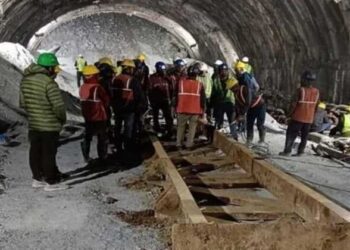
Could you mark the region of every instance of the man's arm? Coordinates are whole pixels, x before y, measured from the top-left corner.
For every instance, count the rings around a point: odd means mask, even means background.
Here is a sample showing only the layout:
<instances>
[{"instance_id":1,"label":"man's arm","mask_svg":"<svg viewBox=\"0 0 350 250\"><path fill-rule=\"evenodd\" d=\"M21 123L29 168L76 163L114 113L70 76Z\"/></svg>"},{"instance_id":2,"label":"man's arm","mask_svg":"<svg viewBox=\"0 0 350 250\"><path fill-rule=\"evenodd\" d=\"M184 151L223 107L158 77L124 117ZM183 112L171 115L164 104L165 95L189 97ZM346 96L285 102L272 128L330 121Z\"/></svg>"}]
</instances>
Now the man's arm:
<instances>
[{"instance_id":1,"label":"man's arm","mask_svg":"<svg viewBox=\"0 0 350 250\"><path fill-rule=\"evenodd\" d=\"M201 84L201 88L200 97L200 101L201 107L203 111L204 112L206 108L206 95L204 87L202 83Z\"/></svg>"},{"instance_id":2,"label":"man's arm","mask_svg":"<svg viewBox=\"0 0 350 250\"><path fill-rule=\"evenodd\" d=\"M47 96L49 101L51 105L51 107L58 120L63 124L66 122L66 110L65 105L62 98L61 92L56 82L52 82L47 85Z\"/></svg>"}]
</instances>

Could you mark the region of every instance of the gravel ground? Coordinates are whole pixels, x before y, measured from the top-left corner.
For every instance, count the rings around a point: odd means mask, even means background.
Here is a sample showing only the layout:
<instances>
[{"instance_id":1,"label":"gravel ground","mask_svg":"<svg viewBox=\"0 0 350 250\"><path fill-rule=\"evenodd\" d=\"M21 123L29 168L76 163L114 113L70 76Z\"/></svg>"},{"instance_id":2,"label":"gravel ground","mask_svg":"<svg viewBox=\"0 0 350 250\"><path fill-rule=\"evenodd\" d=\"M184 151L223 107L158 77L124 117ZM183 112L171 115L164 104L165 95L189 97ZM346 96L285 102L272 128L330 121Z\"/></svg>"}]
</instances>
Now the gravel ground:
<instances>
[{"instance_id":1,"label":"gravel ground","mask_svg":"<svg viewBox=\"0 0 350 250\"><path fill-rule=\"evenodd\" d=\"M67 182L76 184L69 190L48 193L41 190L32 190L31 185L31 176L28 164L28 144L24 143L20 146L9 149L7 163L1 166L5 166L4 173L8 178L9 187L4 194L0 195L0 249L122 249L166 249L166 239L161 237L161 229L147 228L140 226L132 226L120 220L115 214L118 212L139 211L145 210L151 207L152 196L150 192L128 190L118 184L119 179L136 177L142 174L143 166L126 171L116 173L95 179L89 180L94 174L87 175ZM67 172L84 167L79 148L79 142L72 142L59 148L58 163L61 171ZM106 197L113 197L117 202L106 202ZM20 140L26 141L25 137Z\"/></svg>"}]
</instances>

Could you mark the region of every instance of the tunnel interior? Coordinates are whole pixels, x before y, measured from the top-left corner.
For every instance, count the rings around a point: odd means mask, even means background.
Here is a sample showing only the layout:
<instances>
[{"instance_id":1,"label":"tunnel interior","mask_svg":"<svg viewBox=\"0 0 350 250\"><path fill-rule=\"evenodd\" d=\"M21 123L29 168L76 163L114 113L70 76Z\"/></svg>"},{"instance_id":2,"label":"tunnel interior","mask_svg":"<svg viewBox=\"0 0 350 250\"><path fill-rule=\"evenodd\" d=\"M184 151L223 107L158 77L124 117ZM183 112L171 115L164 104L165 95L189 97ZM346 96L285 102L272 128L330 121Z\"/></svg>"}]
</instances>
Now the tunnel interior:
<instances>
[{"instance_id":1,"label":"tunnel interior","mask_svg":"<svg viewBox=\"0 0 350 250\"><path fill-rule=\"evenodd\" d=\"M118 40L115 44L132 43L127 52L124 45L112 52L109 48L103 48L97 53L113 53L114 57L127 56L145 50L157 59L170 60L176 53L204 61L210 64L217 59L225 59L230 65L239 56L248 56L251 60L256 77L267 93L274 95L278 94L286 99L292 95L299 82L299 74L306 69L314 70L318 75L317 86L321 91L321 99L341 104L349 102L350 92L347 82L350 78L349 63L349 1L323 0L280 1L274 0L261 1L251 0L234 1L186 0L150 1L97 0L62 1L44 0L5 0L0 2L1 25L0 30L0 40L19 43L33 50L59 45L62 45L61 56L64 57L70 53L69 46L76 47L70 40L74 34L81 40L83 49L94 41L86 36L87 29L79 27L79 23L91 24L94 32L102 34L104 29L112 29L111 35L103 34L95 47L101 47L104 41ZM144 34L127 41L123 40L129 36L129 29ZM61 33L66 33L64 37L60 36ZM59 35L63 41L58 40Z\"/></svg>"}]
</instances>

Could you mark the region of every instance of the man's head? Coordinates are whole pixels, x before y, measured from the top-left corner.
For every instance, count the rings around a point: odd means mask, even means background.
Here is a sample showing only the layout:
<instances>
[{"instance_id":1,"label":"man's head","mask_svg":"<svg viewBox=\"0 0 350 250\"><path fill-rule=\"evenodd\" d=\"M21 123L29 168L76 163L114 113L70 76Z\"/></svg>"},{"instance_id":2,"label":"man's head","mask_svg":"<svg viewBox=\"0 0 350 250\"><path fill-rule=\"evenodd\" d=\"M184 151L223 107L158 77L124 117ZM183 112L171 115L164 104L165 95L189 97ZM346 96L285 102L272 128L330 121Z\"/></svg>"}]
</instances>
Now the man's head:
<instances>
[{"instance_id":1,"label":"man's head","mask_svg":"<svg viewBox=\"0 0 350 250\"><path fill-rule=\"evenodd\" d=\"M241 75L245 73L246 71L246 63L242 62L243 61L238 61L235 66L235 71L237 75Z\"/></svg>"},{"instance_id":2,"label":"man's head","mask_svg":"<svg viewBox=\"0 0 350 250\"><path fill-rule=\"evenodd\" d=\"M177 59L174 63L175 68L176 72L181 73L185 70L186 66L186 62L182 59Z\"/></svg>"},{"instance_id":3,"label":"man's head","mask_svg":"<svg viewBox=\"0 0 350 250\"><path fill-rule=\"evenodd\" d=\"M312 73L312 72L307 70L306 72L305 70L301 76L301 86L304 87L308 87L312 86L312 85L316 79L316 74Z\"/></svg>"},{"instance_id":4,"label":"man's head","mask_svg":"<svg viewBox=\"0 0 350 250\"><path fill-rule=\"evenodd\" d=\"M198 66L194 65L193 65L189 67L187 71L187 74L190 79L196 79L199 75L200 74L200 70Z\"/></svg>"},{"instance_id":5,"label":"man's head","mask_svg":"<svg viewBox=\"0 0 350 250\"><path fill-rule=\"evenodd\" d=\"M133 75L135 68L136 67L134 61L129 59L125 59L122 63L121 65L123 69L122 68L122 73L124 74Z\"/></svg>"},{"instance_id":6,"label":"man's head","mask_svg":"<svg viewBox=\"0 0 350 250\"><path fill-rule=\"evenodd\" d=\"M144 53L140 53L137 57L136 59L143 63L144 63L147 57L146 56Z\"/></svg>"},{"instance_id":7,"label":"man's head","mask_svg":"<svg viewBox=\"0 0 350 250\"><path fill-rule=\"evenodd\" d=\"M84 58L82 54L79 54L79 58Z\"/></svg>"},{"instance_id":8,"label":"man's head","mask_svg":"<svg viewBox=\"0 0 350 250\"><path fill-rule=\"evenodd\" d=\"M40 54L37 60L37 64L45 68L49 73L50 77L51 77L54 79L61 70L59 66L59 63L57 58L55 54L53 53L43 53L41 54Z\"/></svg>"},{"instance_id":9,"label":"man's head","mask_svg":"<svg viewBox=\"0 0 350 250\"><path fill-rule=\"evenodd\" d=\"M83 68L83 74L85 79L88 80L94 78L97 80L99 76L100 72L100 70L94 65L88 65Z\"/></svg>"},{"instance_id":10,"label":"man's head","mask_svg":"<svg viewBox=\"0 0 350 250\"><path fill-rule=\"evenodd\" d=\"M219 66L218 71L219 76L221 80L225 80L228 79L229 75L229 69L227 64L225 63L223 63L223 64Z\"/></svg>"},{"instance_id":11,"label":"man's head","mask_svg":"<svg viewBox=\"0 0 350 250\"><path fill-rule=\"evenodd\" d=\"M219 66L223 64L223 61L219 60L216 60L214 64L214 72L217 73L218 71Z\"/></svg>"},{"instance_id":12,"label":"man's head","mask_svg":"<svg viewBox=\"0 0 350 250\"><path fill-rule=\"evenodd\" d=\"M157 74L158 74L162 76L165 76L166 74L166 66L164 62L159 61L159 63L158 61L155 65L155 67Z\"/></svg>"}]
</instances>

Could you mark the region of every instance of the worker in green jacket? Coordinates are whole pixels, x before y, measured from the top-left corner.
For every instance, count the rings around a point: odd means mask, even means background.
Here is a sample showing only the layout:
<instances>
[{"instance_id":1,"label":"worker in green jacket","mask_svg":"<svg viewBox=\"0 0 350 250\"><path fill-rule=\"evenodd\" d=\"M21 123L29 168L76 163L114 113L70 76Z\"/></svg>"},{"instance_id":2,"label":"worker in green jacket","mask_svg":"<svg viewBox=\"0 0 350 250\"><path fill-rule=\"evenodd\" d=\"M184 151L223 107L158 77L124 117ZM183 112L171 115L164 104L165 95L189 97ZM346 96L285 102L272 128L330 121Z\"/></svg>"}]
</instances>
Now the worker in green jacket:
<instances>
[{"instance_id":1,"label":"worker in green jacket","mask_svg":"<svg viewBox=\"0 0 350 250\"><path fill-rule=\"evenodd\" d=\"M23 79L20 86L20 106L27 112L29 125L30 155L30 165L33 176L32 188L39 188L43 187L45 191L49 191L60 190L68 188L66 185L58 184L61 180L67 176L59 172L56 163L56 156L58 144L59 133L66 121L66 111L65 107L58 84L54 80L60 70L57 58L53 53L44 53L39 55L38 59L36 64L32 64L25 70Z\"/></svg>"},{"instance_id":2,"label":"worker in green jacket","mask_svg":"<svg viewBox=\"0 0 350 250\"><path fill-rule=\"evenodd\" d=\"M231 82L236 83L237 81L236 79L230 76L228 65L224 63L218 67L218 74L213 80L213 85L211 97L211 102L213 106L214 110L214 115L217 129L221 129L223 127L225 114L226 114L230 128L232 137L237 140L238 138L236 131L233 127L231 129L231 125L235 120L235 98L233 92L227 86L232 85Z\"/></svg>"},{"instance_id":3,"label":"worker in green jacket","mask_svg":"<svg viewBox=\"0 0 350 250\"><path fill-rule=\"evenodd\" d=\"M84 55L79 55L75 62L75 65L74 65L76 69L77 73L77 85L79 89L81 85L81 81L83 78L83 70L86 65L87 67L87 62L83 56Z\"/></svg>"},{"instance_id":4,"label":"worker in green jacket","mask_svg":"<svg viewBox=\"0 0 350 250\"><path fill-rule=\"evenodd\" d=\"M211 94L212 94L213 85L213 81L211 76L209 73L209 69L208 65L204 64L205 63L200 63L198 66L200 70L200 74L197 78L198 81L202 82L203 85L205 90L206 100L206 115L209 122L211 121L212 113L212 107L210 103Z\"/></svg>"}]
</instances>

